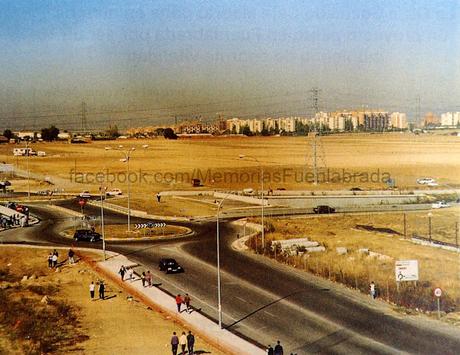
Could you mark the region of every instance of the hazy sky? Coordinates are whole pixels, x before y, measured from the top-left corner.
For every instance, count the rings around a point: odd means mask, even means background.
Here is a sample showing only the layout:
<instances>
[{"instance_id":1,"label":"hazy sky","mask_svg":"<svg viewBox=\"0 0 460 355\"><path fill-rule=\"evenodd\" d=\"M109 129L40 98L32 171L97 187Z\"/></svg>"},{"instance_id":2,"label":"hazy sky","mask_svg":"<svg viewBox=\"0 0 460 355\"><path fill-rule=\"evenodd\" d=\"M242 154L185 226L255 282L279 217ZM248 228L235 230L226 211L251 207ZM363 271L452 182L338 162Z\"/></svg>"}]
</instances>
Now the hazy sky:
<instances>
[{"instance_id":1,"label":"hazy sky","mask_svg":"<svg viewBox=\"0 0 460 355\"><path fill-rule=\"evenodd\" d=\"M93 114L109 110L134 111L130 117L169 117L192 114L207 116L238 114L275 114L310 112L310 89L315 86L321 89L321 109L350 108L365 105L413 114L417 95L421 98L422 111L460 110L460 1L371 1L280 1L164 1L92 1L0 0L0 121L6 126L14 116L28 116L34 111L40 116L79 111L81 102L85 101L92 118L108 116ZM71 120L71 116L37 117L33 122L38 125L46 121ZM136 112L154 108L166 108L161 111ZM24 126L33 120L24 118Z\"/></svg>"}]
</instances>

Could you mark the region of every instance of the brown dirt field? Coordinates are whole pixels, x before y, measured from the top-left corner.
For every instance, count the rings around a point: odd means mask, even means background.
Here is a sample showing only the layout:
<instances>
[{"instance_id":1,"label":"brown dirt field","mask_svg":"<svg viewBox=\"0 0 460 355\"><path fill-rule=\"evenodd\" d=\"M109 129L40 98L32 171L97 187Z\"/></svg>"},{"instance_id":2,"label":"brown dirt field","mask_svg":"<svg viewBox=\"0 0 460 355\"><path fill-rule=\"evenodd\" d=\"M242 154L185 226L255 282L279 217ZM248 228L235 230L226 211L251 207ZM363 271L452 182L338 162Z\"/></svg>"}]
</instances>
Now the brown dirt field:
<instances>
[{"instance_id":1,"label":"brown dirt field","mask_svg":"<svg viewBox=\"0 0 460 355\"><path fill-rule=\"evenodd\" d=\"M128 148L133 146L137 149L132 153L130 165L131 171L159 172L163 173L190 172L200 168L204 175L209 168L213 172L244 171L257 174L259 170L257 162L239 159L240 154L258 157L267 172L274 169L293 168L303 169L306 160L311 161L311 141L304 137L240 137L238 138L210 138L170 141L162 139L93 142L88 144L74 145L60 142L52 143L35 143L34 148L47 151L48 157L30 157L30 166L32 171L50 175L58 175L69 180L71 168L75 168L80 172L89 172L104 171L107 167L110 172L122 172L126 170L125 163L121 162L122 152L103 149L107 146L115 147L121 144ZM356 172L387 171L396 178L397 184L401 186L415 186L415 178L423 176L431 176L439 179L440 183L460 184L458 158L460 154L460 139L454 136L399 134L346 134L321 137L321 150L325 158L320 160L320 166L335 169L349 169ZM147 192L176 189L190 188L190 184L181 182L166 174L166 181L160 182L153 178L146 184L141 184L142 191ZM25 170L26 157L12 157L12 150L16 145L2 145L0 149L0 158ZM257 189L259 184L228 182L219 181L219 177L214 176L214 181L209 180L204 188L238 188L251 186ZM285 182L273 183L273 188L280 186L294 189L313 188L312 184L297 183L293 178ZM383 185L367 183L372 189ZM113 186L126 190L121 182ZM133 191L138 191L140 187L133 183ZM341 187L333 184L326 184L331 188ZM145 144L149 144L148 150L141 147ZM95 183L93 189L100 184Z\"/></svg>"},{"instance_id":2,"label":"brown dirt field","mask_svg":"<svg viewBox=\"0 0 460 355\"><path fill-rule=\"evenodd\" d=\"M83 333L89 336L88 340L72 345L60 348L59 353L70 352L86 354L170 354L169 340L173 331L180 332L189 330L161 314L151 310L135 299L131 302L127 298L128 294L110 282L106 282L108 300L102 300L90 301L88 287L91 280L96 282L102 278L97 274L86 264L81 261L72 266L67 265L61 268L61 272L57 273L50 271L47 267L46 260L49 250L8 247L2 247L0 255L0 269L7 267L11 273L20 278L24 275L36 275L40 277L36 280L27 281L24 285L34 285L41 286L52 285L58 287L58 294L49 297L53 299L64 300L77 310L78 319ZM11 343L5 335L12 329L0 328L0 347L10 354L25 353L20 349L22 342ZM197 343L196 349L214 354L224 354L205 342L195 334Z\"/></svg>"}]
</instances>

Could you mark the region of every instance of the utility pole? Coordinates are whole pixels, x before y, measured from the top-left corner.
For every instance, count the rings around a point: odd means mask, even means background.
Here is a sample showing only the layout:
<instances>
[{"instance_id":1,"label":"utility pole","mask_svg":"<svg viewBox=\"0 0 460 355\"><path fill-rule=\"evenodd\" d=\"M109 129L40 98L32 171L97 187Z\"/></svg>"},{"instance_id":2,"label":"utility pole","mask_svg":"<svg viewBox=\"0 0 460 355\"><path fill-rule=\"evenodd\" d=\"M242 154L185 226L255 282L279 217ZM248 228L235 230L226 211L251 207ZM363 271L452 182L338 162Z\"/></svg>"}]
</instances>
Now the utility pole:
<instances>
[{"instance_id":1,"label":"utility pole","mask_svg":"<svg viewBox=\"0 0 460 355\"><path fill-rule=\"evenodd\" d=\"M417 96L416 98L416 102L415 123L415 127L418 128L419 128L421 119L420 118L421 109L420 108L420 96Z\"/></svg>"},{"instance_id":2,"label":"utility pole","mask_svg":"<svg viewBox=\"0 0 460 355\"><path fill-rule=\"evenodd\" d=\"M87 129L87 107L85 102L83 101L81 105L81 126L82 132L85 132Z\"/></svg>"},{"instance_id":3,"label":"utility pole","mask_svg":"<svg viewBox=\"0 0 460 355\"><path fill-rule=\"evenodd\" d=\"M320 90L316 87L311 90L312 98L311 96L312 102L312 106L314 114L314 121L313 144L313 166L314 184L317 185L318 183L318 155L317 151L318 149L317 144L318 146L317 137L318 133L317 126L317 115L319 111L319 104L318 106L319 96ZM321 121L320 124L321 126Z\"/></svg>"}]
</instances>

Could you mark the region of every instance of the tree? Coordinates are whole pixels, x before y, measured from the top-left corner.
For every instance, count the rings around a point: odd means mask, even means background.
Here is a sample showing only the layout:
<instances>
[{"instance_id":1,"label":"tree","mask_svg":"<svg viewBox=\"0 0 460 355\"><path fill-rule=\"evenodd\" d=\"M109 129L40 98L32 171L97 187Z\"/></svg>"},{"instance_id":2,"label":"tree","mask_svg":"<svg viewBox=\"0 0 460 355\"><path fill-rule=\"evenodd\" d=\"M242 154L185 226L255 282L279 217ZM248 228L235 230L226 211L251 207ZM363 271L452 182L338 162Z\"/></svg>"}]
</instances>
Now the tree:
<instances>
[{"instance_id":1,"label":"tree","mask_svg":"<svg viewBox=\"0 0 460 355\"><path fill-rule=\"evenodd\" d=\"M106 131L106 135L110 137L111 138L116 138L120 136L117 125L113 125L115 126L110 125L108 129Z\"/></svg>"},{"instance_id":2,"label":"tree","mask_svg":"<svg viewBox=\"0 0 460 355\"><path fill-rule=\"evenodd\" d=\"M57 139L59 133L59 129L53 125L50 127L41 129L41 136L44 141L52 141Z\"/></svg>"},{"instance_id":3,"label":"tree","mask_svg":"<svg viewBox=\"0 0 460 355\"><path fill-rule=\"evenodd\" d=\"M178 137L175 133L172 128L165 128L163 134L166 139L172 139L174 140L178 138Z\"/></svg>"},{"instance_id":4,"label":"tree","mask_svg":"<svg viewBox=\"0 0 460 355\"><path fill-rule=\"evenodd\" d=\"M242 134L248 136L252 136L253 134L250 129L249 125L246 124L243 128L242 130Z\"/></svg>"},{"instance_id":5,"label":"tree","mask_svg":"<svg viewBox=\"0 0 460 355\"><path fill-rule=\"evenodd\" d=\"M15 137L14 136L13 132L9 129L5 129L3 133L3 136L7 138L7 139L11 139Z\"/></svg>"}]
</instances>

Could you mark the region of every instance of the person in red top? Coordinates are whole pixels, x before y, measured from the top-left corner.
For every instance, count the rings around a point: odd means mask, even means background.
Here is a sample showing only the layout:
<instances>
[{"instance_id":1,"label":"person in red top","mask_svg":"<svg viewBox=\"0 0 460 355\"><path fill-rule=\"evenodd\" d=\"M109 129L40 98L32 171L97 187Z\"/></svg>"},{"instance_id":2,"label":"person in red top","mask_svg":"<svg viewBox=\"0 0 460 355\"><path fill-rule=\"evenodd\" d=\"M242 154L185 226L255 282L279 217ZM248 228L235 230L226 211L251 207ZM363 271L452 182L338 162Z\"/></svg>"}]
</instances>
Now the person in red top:
<instances>
[{"instance_id":1,"label":"person in red top","mask_svg":"<svg viewBox=\"0 0 460 355\"><path fill-rule=\"evenodd\" d=\"M183 302L183 300L180 294L178 294L175 299L177 307L178 312L180 313L181 311L181 305Z\"/></svg>"}]
</instances>

